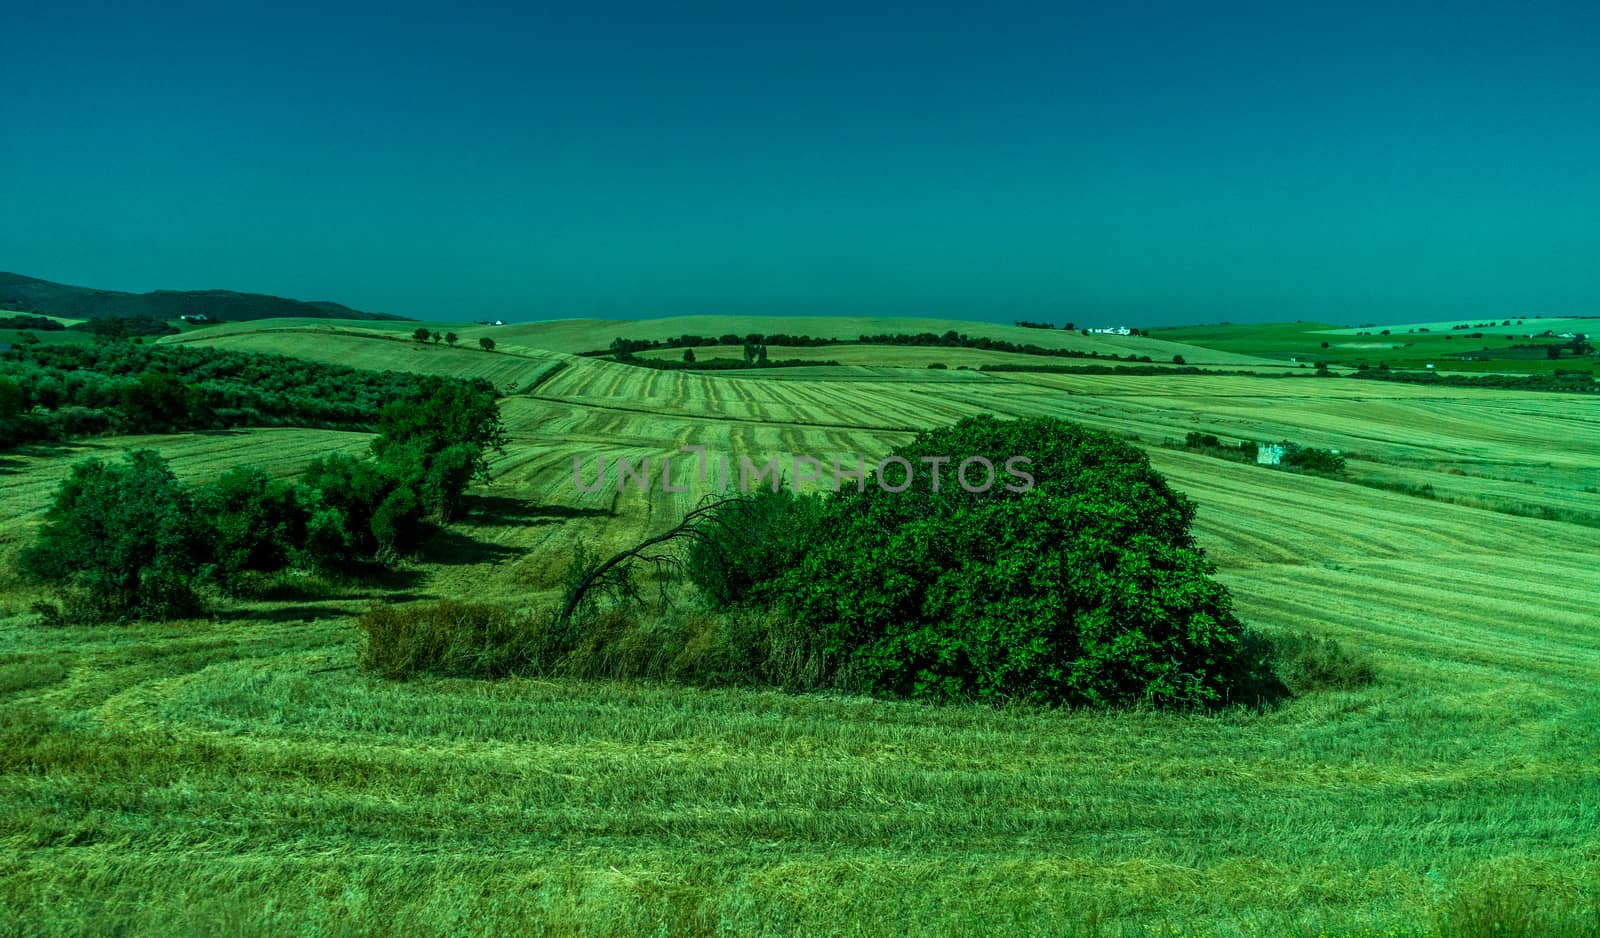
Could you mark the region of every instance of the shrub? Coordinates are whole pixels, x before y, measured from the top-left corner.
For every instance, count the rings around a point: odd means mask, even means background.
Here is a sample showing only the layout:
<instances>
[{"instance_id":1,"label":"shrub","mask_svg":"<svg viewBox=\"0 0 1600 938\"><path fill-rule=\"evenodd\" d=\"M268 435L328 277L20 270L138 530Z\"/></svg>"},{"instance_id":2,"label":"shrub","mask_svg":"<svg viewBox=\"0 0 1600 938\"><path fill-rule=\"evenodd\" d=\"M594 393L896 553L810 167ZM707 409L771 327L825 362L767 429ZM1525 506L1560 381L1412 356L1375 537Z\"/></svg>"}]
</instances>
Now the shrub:
<instances>
[{"instance_id":1,"label":"shrub","mask_svg":"<svg viewBox=\"0 0 1600 938\"><path fill-rule=\"evenodd\" d=\"M389 491L373 512L370 528L377 546L377 555L380 560L390 561L413 550L420 545L429 527L424 520L422 504L412 487L398 485Z\"/></svg>"},{"instance_id":2,"label":"shrub","mask_svg":"<svg viewBox=\"0 0 1600 938\"><path fill-rule=\"evenodd\" d=\"M611 608L582 620L567 634L568 644L557 651L552 642L540 646L549 659L543 673L590 679L632 679L663 680L704 686L773 685L799 690L815 688L829 682L830 673L819 656L813 636L789 619L770 611L737 608L717 615L703 610L672 609L660 615L638 616L623 608Z\"/></svg>"},{"instance_id":3,"label":"shrub","mask_svg":"<svg viewBox=\"0 0 1600 938\"><path fill-rule=\"evenodd\" d=\"M400 606L376 605L357 620L366 638L359 657L360 666L394 680L426 673L441 675L495 678L528 671L537 663L536 631L529 617L519 617L500 606L445 601L433 603L416 603Z\"/></svg>"},{"instance_id":4,"label":"shrub","mask_svg":"<svg viewBox=\"0 0 1600 938\"><path fill-rule=\"evenodd\" d=\"M1283 465L1307 471L1332 474L1343 473L1347 467L1343 456L1333 451L1308 447L1299 447L1286 452L1283 458Z\"/></svg>"},{"instance_id":5,"label":"shrub","mask_svg":"<svg viewBox=\"0 0 1600 938\"><path fill-rule=\"evenodd\" d=\"M130 452L120 464L93 460L77 464L59 490L36 543L22 553L22 569L32 580L59 586L68 594L68 618L89 621L172 618L194 613L201 607L195 589L210 549L190 491L175 478L164 460L152 450Z\"/></svg>"},{"instance_id":6,"label":"shrub","mask_svg":"<svg viewBox=\"0 0 1600 938\"><path fill-rule=\"evenodd\" d=\"M607 608L561 626L549 609L518 614L499 606L446 601L395 606L378 604L357 620L365 635L359 665L393 680L425 674L493 679L514 675L555 675L591 679L648 679L707 685L765 683L803 686L820 671L807 655L805 641L767 617L744 610L725 615L679 609L643 618L622 607Z\"/></svg>"},{"instance_id":7,"label":"shrub","mask_svg":"<svg viewBox=\"0 0 1600 938\"><path fill-rule=\"evenodd\" d=\"M441 523L449 520L459 508L464 491L473 479L488 480L487 450L502 448L505 437L494 395L489 387L429 376L420 379L414 392L405 400L392 403L381 411L378 436L372 444L372 453L385 467L385 472L399 483L413 487L420 503L432 520Z\"/></svg>"},{"instance_id":8,"label":"shrub","mask_svg":"<svg viewBox=\"0 0 1600 938\"><path fill-rule=\"evenodd\" d=\"M822 514L822 500L819 496L799 495L785 487L775 491L760 489L723 506L692 542L686 557L686 572L714 609L726 609L742 604L765 602L772 598L772 590L784 572L796 565L811 539L811 531Z\"/></svg>"},{"instance_id":9,"label":"shrub","mask_svg":"<svg viewBox=\"0 0 1600 938\"><path fill-rule=\"evenodd\" d=\"M171 373L162 371L150 371L142 374L132 383L123 385L121 389L121 410L130 432L167 432L189 426L191 412L199 408L199 395L193 388Z\"/></svg>"},{"instance_id":10,"label":"shrub","mask_svg":"<svg viewBox=\"0 0 1600 938\"><path fill-rule=\"evenodd\" d=\"M1317 637L1304 633L1273 638L1273 670L1293 693L1300 694L1331 690L1351 690L1371 685L1375 679L1375 668L1367 656L1349 650L1334 639Z\"/></svg>"},{"instance_id":11,"label":"shrub","mask_svg":"<svg viewBox=\"0 0 1600 938\"><path fill-rule=\"evenodd\" d=\"M308 563L321 570L346 570L378 552L380 544L373 531L373 522L379 508L395 487L393 480L385 476L373 462L336 454L313 461L303 473L302 480L308 491L309 512L305 550Z\"/></svg>"},{"instance_id":12,"label":"shrub","mask_svg":"<svg viewBox=\"0 0 1600 938\"><path fill-rule=\"evenodd\" d=\"M1186 434L1185 445L1190 448L1219 448L1222 442L1216 435L1192 431Z\"/></svg>"},{"instance_id":13,"label":"shrub","mask_svg":"<svg viewBox=\"0 0 1600 938\"><path fill-rule=\"evenodd\" d=\"M945 370L949 367L945 363L935 362L928 365L928 369L939 370Z\"/></svg>"},{"instance_id":14,"label":"shrub","mask_svg":"<svg viewBox=\"0 0 1600 938\"><path fill-rule=\"evenodd\" d=\"M200 492L197 500L202 514L209 523L216 577L225 589L234 590L241 585L247 573L272 573L286 568L305 541L309 512L292 484L274 481L263 469L246 466L228 470L213 484Z\"/></svg>"},{"instance_id":15,"label":"shrub","mask_svg":"<svg viewBox=\"0 0 1600 938\"><path fill-rule=\"evenodd\" d=\"M912 485L896 494L870 480L863 491L847 489L826 500L795 561L771 588L775 607L817 633L820 654L871 693L934 699L1020 700L1077 705L1207 706L1260 699L1269 680L1263 660L1253 656L1226 589L1211 578L1212 568L1190 534L1194 505L1170 489L1142 452L1113 436L1056 419L1000 420L983 416L924 433L896 453L913 467ZM1014 456L1029 457L1035 484L968 492L949 476L964 460L981 456L1002 467ZM947 457L942 486L925 458Z\"/></svg>"}]
</instances>

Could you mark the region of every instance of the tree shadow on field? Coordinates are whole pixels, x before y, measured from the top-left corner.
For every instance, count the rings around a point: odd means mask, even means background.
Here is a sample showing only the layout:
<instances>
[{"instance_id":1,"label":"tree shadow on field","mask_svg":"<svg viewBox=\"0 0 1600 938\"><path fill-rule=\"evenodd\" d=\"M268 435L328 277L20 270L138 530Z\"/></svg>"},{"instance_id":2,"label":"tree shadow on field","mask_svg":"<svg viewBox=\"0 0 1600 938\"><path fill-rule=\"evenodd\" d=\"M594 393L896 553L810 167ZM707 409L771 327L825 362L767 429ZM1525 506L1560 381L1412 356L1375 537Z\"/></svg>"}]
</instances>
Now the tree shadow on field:
<instances>
[{"instance_id":1,"label":"tree shadow on field","mask_svg":"<svg viewBox=\"0 0 1600 938\"><path fill-rule=\"evenodd\" d=\"M511 497L475 495L467 498L465 520L470 524L482 526L536 526L554 524L577 518L610 516L615 513L607 508L579 508L556 505L537 505L525 500Z\"/></svg>"},{"instance_id":2,"label":"tree shadow on field","mask_svg":"<svg viewBox=\"0 0 1600 938\"><path fill-rule=\"evenodd\" d=\"M51 458L87 452L104 452L106 448L94 441L83 440L79 441L60 441L34 442L14 447L6 457L0 457L0 467L4 467L2 471L17 471L23 467L22 463L16 461L13 457L40 458Z\"/></svg>"},{"instance_id":3,"label":"tree shadow on field","mask_svg":"<svg viewBox=\"0 0 1600 938\"><path fill-rule=\"evenodd\" d=\"M435 534L423 547L420 558L427 562L449 565L470 565L500 562L522 556L529 552L529 548L513 547L478 539L456 530L447 529Z\"/></svg>"}]
</instances>

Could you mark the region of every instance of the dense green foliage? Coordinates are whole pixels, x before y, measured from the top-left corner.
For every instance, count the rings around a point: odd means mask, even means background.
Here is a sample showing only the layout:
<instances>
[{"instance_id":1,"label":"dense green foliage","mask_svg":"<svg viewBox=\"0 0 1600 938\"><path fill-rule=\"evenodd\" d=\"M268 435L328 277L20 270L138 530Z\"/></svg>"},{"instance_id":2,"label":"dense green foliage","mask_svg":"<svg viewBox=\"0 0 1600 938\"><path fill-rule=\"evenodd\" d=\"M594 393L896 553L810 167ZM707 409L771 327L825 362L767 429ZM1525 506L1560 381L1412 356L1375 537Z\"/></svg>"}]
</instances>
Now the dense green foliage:
<instances>
[{"instance_id":1,"label":"dense green foliage","mask_svg":"<svg viewBox=\"0 0 1600 938\"><path fill-rule=\"evenodd\" d=\"M358 625L366 637L360 655L360 666L392 679L401 679L422 673L496 678L529 671L538 658L535 642L538 634L526 618L494 605L446 601L432 604L415 603L403 606L377 605L359 618Z\"/></svg>"},{"instance_id":2,"label":"dense green foliage","mask_svg":"<svg viewBox=\"0 0 1600 938\"><path fill-rule=\"evenodd\" d=\"M1073 365L1014 363L985 363L978 369L985 372L996 372L1110 375L1163 376L1194 375L1232 375L1258 377L1256 373L1202 368L1194 366L1163 366L1154 364L1112 365L1099 364ZM1148 355L1138 359L1143 362L1149 362Z\"/></svg>"},{"instance_id":3,"label":"dense green foliage","mask_svg":"<svg viewBox=\"0 0 1600 938\"><path fill-rule=\"evenodd\" d=\"M1257 700L1273 693L1262 652L1232 613L1230 597L1189 532L1194 506L1167 486L1143 453L1115 437L1060 420L970 418L950 427L927 431L895 453L914 467L908 488L896 493L870 480L861 491L845 488L812 513L805 500L753 499L747 514L755 537L764 529L781 530L792 545L775 558L712 546L690 569L714 603L765 602L817 630L822 652L850 682L875 693L936 699L1022 700L1079 705L1209 706ZM974 492L957 483L958 467L977 456L1000 468L1014 457L1030 458L1031 489L1003 475L988 491ZM898 466L887 478L890 488L901 485ZM948 459L936 484L939 467L923 460Z\"/></svg>"},{"instance_id":4,"label":"dense green foliage","mask_svg":"<svg viewBox=\"0 0 1600 938\"><path fill-rule=\"evenodd\" d=\"M61 323L48 317L27 315L0 317L0 330L63 331L66 327Z\"/></svg>"},{"instance_id":5,"label":"dense green foliage","mask_svg":"<svg viewBox=\"0 0 1600 938\"><path fill-rule=\"evenodd\" d=\"M1381 367L1357 372L1349 376L1362 379L1442 386L1584 393L1600 393L1600 385L1592 371L1572 370L1533 374L1440 374L1436 372L1405 371Z\"/></svg>"},{"instance_id":6,"label":"dense green foliage","mask_svg":"<svg viewBox=\"0 0 1600 938\"><path fill-rule=\"evenodd\" d=\"M109 316L89 319L69 327L71 331L87 332L99 338L109 340L142 337L156 337L178 334L180 330L161 319L152 318Z\"/></svg>"},{"instance_id":7,"label":"dense green foliage","mask_svg":"<svg viewBox=\"0 0 1600 938\"><path fill-rule=\"evenodd\" d=\"M88 435L141 433L251 426L298 426L337 429L373 430L385 405L409 396L419 380L412 374L356 370L284 356L233 352L199 347L110 343L94 346L60 346L19 349L0 357L0 381L13 382L20 393L15 417L0 428L0 448ZM492 393L487 383L451 381L466 393Z\"/></svg>"},{"instance_id":8,"label":"dense green foliage","mask_svg":"<svg viewBox=\"0 0 1600 938\"><path fill-rule=\"evenodd\" d=\"M141 449L122 465L93 460L78 465L61 489L39 541L24 557L24 570L36 581L55 585L65 593L67 618L89 621L166 617L198 609L198 590L209 583L229 592L247 591L259 577L292 567L336 573L355 573L373 561L388 562L413 552L459 508L461 496L473 478L487 478L486 449L500 446L503 435L493 395L459 382L427 377L404 399L385 408L369 460L333 454L312 462L298 484L277 481L255 466L231 469L210 486L195 488L180 483L156 453ZM168 375L152 379L149 372L127 388L145 394L146 385L180 396L194 391ZM0 385L0 409L13 396Z\"/></svg>"},{"instance_id":9,"label":"dense green foliage","mask_svg":"<svg viewBox=\"0 0 1600 938\"><path fill-rule=\"evenodd\" d=\"M564 621L552 609L538 606L518 611L492 604L447 601L375 606L357 620L364 637L359 662L362 667L387 678L400 680L425 674L485 679L521 677L662 681L710 687L769 686L808 689L828 684L832 677L821 668L810 637L792 621L774 614L742 607L717 613L679 607L641 612L620 606L587 609L583 615Z\"/></svg>"},{"instance_id":10,"label":"dense green foliage","mask_svg":"<svg viewBox=\"0 0 1600 938\"><path fill-rule=\"evenodd\" d=\"M259 467L243 466L225 472L213 485L200 489L194 499L210 531L212 569L219 583L226 589L238 589L247 584L249 575L274 573L292 565L307 542L309 508L305 502L308 493L290 483L274 480Z\"/></svg>"},{"instance_id":11,"label":"dense green foliage","mask_svg":"<svg viewBox=\"0 0 1600 938\"><path fill-rule=\"evenodd\" d=\"M710 371L743 370L755 368L829 367L841 365L837 360L787 359L755 360L720 358L695 360L687 357L681 360L636 357L632 355L623 355L615 359L621 363L660 370L677 371ZM692 350L686 350L685 355L693 355Z\"/></svg>"},{"instance_id":12,"label":"dense green foliage","mask_svg":"<svg viewBox=\"0 0 1600 938\"><path fill-rule=\"evenodd\" d=\"M117 464L91 460L76 466L57 494L37 543L22 553L22 570L35 579L64 587L69 613L73 618L100 621L133 618L170 618L192 613L200 606L194 589L208 557L207 533L196 510L193 492L176 479L164 461L152 451L134 451Z\"/></svg>"},{"instance_id":13,"label":"dense green foliage","mask_svg":"<svg viewBox=\"0 0 1600 938\"><path fill-rule=\"evenodd\" d=\"M1369 658L1348 648L1331 638L1320 638L1307 634L1277 636L1272 645L1275 671L1288 687L1297 694L1319 691L1353 690L1371 685L1375 679L1375 667Z\"/></svg>"},{"instance_id":14,"label":"dense green foliage","mask_svg":"<svg viewBox=\"0 0 1600 938\"><path fill-rule=\"evenodd\" d=\"M1098 358L1121 359L1115 352L1103 357L1098 351L1047 347L982 336L974 336L949 330L944 333L897 333L863 334L853 339L777 333L726 334L718 336L684 335L661 340L616 338L607 349L585 353L590 356L611 355L622 361L653 365L652 360L632 358L636 353L652 349L671 349L729 345L762 348L768 346L808 348L847 344L874 344L911 347L941 347L964 348L1063 358ZM1127 360L1150 361L1149 356L1130 356ZM820 364L813 361L805 364Z\"/></svg>"},{"instance_id":15,"label":"dense green foliage","mask_svg":"<svg viewBox=\"0 0 1600 938\"><path fill-rule=\"evenodd\" d=\"M421 377L408 397L384 406L371 452L392 477L407 483L432 521L448 522L459 508L462 495L471 481L489 479L487 451L502 449L505 439L495 400L480 387L434 376Z\"/></svg>"},{"instance_id":16,"label":"dense green foliage","mask_svg":"<svg viewBox=\"0 0 1600 938\"><path fill-rule=\"evenodd\" d=\"M1329 474L1343 473L1346 468L1345 458L1340 454L1330 450L1311 447L1294 447L1284 454L1282 465L1310 472Z\"/></svg>"},{"instance_id":17,"label":"dense green foliage","mask_svg":"<svg viewBox=\"0 0 1600 938\"><path fill-rule=\"evenodd\" d=\"M797 494L786 486L775 490L761 488L724 506L698 532L686 555L686 573L715 607L724 609L752 602L771 602L773 589L785 572L797 566L810 545L806 536L822 519L823 497Z\"/></svg>"}]
</instances>

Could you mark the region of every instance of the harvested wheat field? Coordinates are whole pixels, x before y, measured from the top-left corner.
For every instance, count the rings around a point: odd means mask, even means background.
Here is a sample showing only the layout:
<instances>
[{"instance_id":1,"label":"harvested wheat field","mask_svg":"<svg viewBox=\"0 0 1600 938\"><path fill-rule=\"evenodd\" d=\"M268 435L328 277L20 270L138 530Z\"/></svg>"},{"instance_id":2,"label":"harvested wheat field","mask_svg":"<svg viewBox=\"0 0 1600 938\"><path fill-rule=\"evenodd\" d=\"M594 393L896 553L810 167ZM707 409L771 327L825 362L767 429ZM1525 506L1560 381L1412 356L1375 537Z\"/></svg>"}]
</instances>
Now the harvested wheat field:
<instances>
[{"instance_id":1,"label":"harvested wheat field","mask_svg":"<svg viewBox=\"0 0 1600 938\"><path fill-rule=\"evenodd\" d=\"M1595 757L1600 675L1600 423L1583 397L1319 379L931 372L916 361L865 360L880 373L720 374L658 370L565 354L609 339L612 326L561 325L564 349L495 354L344 333L314 337L293 324L218 335L206 342L352 365L488 378L501 388L506 441L459 523L376 583L316 583L254 600L220 598L196 620L105 626L38 626L29 610L44 594L11 570L71 464L124 449L156 448L184 481L203 483L246 463L287 479L325 452L363 453L369 433L284 428L89 440L5 456L0 499L0 693L6 715L0 758L0 917L31 932L285 933L725 933L1466 934L1493 909L1576 934L1598 926L1600 763ZM1133 440L1198 508L1196 534L1251 627L1332 638L1370 658L1377 678L1365 688L1305 693L1272 710L1198 714L929 704L829 693L681 686L649 680L377 678L354 667L362 640L353 620L374 603L461 599L525 608L554 600L577 552L610 552L670 526L710 490L684 446L727 457L875 460L922 429L974 415L1065 417ZM1183 446L1189 431L1337 448L1349 459L1343 479L1282 472ZM615 464L670 456L681 493L616 486ZM660 615L702 616L690 602Z\"/></svg>"}]
</instances>

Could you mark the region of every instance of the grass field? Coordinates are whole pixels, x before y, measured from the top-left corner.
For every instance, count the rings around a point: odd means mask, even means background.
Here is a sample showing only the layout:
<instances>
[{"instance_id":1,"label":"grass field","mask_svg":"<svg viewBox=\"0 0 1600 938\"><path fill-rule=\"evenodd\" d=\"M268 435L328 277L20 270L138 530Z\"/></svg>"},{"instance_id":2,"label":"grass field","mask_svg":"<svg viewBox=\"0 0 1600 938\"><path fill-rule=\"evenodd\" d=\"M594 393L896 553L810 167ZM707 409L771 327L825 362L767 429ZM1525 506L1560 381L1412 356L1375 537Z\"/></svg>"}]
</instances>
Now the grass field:
<instances>
[{"instance_id":1,"label":"grass field","mask_svg":"<svg viewBox=\"0 0 1600 938\"><path fill-rule=\"evenodd\" d=\"M1595 353L1575 357L1568 349L1556 360L1549 359L1543 346L1571 341L1558 337L1564 333L1600 334L1600 319L1511 317L1490 323L1470 320L1344 328L1310 322L1240 325L1191 326L1151 330L1153 337L1246 355L1295 362L1322 361L1345 367L1388 365L1392 368L1449 372L1480 373L1548 373L1559 369L1593 371L1600 367L1600 360ZM1554 337L1539 337L1544 332L1554 332ZM1451 328L1466 324L1468 329Z\"/></svg>"},{"instance_id":2,"label":"grass field","mask_svg":"<svg viewBox=\"0 0 1600 938\"><path fill-rule=\"evenodd\" d=\"M272 328L217 334L199 331L164 338L167 344L198 344L225 350L286 355L369 370L388 370L486 379L502 390L530 386L559 366L566 356L538 350L499 348L489 353L477 347L476 341L455 347L444 344L420 344L402 337L377 331L351 332L298 328L280 329Z\"/></svg>"},{"instance_id":3,"label":"grass field","mask_svg":"<svg viewBox=\"0 0 1600 938\"><path fill-rule=\"evenodd\" d=\"M24 336L33 336L41 345L92 344L93 336L83 332L63 330L26 330L0 329L0 344L22 345L25 341ZM50 316L40 317L52 320L68 327L84 320ZM0 319L18 316L34 316L38 314L0 310Z\"/></svg>"},{"instance_id":4,"label":"grass field","mask_svg":"<svg viewBox=\"0 0 1600 938\"><path fill-rule=\"evenodd\" d=\"M54 486L74 460L142 444L160 448L183 476L201 481L241 462L289 475L322 451L360 451L364 435L287 429L101 441L0 459L0 707L0 917L27 933L448 933L1328 935L1590 934L1600 929L1600 696L1600 541L1594 528L1560 519L1600 516L1600 418L1584 397L1326 380L1204 376L982 374L883 364L738 375L659 371L535 351L536 327L499 327L503 355L349 336L271 330L193 332L181 339L423 372L476 374L520 389L501 405L511 441L465 522L385 584L275 602L221 603L210 620L108 629L45 629L29 624L34 591L10 573ZM1271 713L1198 716L928 706L833 696L564 681L374 680L351 668L359 643L352 619L377 598L471 597L522 606L550 598L580 542L605 550L669 525L707 489L677 464L689 493L575 490L572 461L666 455L686 444L733 456L875 457L921 428L978 413L1061 416L1137 438L1174 485L1199 503L1198 533L1247 621L1265 630L1328 634L1374 658L1379 681L1367 690L1308 694ZM1340 448L1350 457L1352 482L1283 473L1174 447L1188 431ZM566 324L556 353L606 345L617 324ZM1385 491L1358 483L1423 485L1473 506Z\"/></svg>"},{"instance_id":5,"label":"grass field","mask_svg":"<svg viewBox=\"0 0 1600 938\"><path fill-rule=\"evenodd\" d=\"M1215 365L1280 365L1254 356L1135 336L1083 335L1076 331L1032 329L1000 324L914 318L701 316L637 320L566 319L495 326L440 322L367 322L301 319L268 320L248 323L225 323L166 341L208 341L217 337L287 330L336 331L351 334L407 336L419 326L458 333L463 345L475 347L480 337L492 337L498 346L575 353L605 350L615 338L663 340L682 335L720 336L724 334L779 333L852 340L863 334L906 334L955 332L1018 343L1128 357L1149 355L1155 361L1168 362L1178 353L1194 362ZM800 357L805 353L825 350L773 346L775 357ZM893 346L884 346L885 354L895 354Z\"/></svg>"}]
</instances>

